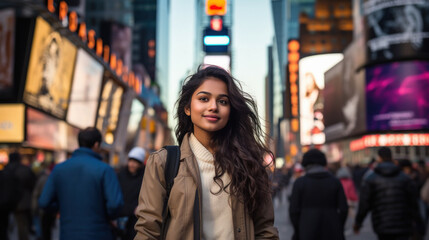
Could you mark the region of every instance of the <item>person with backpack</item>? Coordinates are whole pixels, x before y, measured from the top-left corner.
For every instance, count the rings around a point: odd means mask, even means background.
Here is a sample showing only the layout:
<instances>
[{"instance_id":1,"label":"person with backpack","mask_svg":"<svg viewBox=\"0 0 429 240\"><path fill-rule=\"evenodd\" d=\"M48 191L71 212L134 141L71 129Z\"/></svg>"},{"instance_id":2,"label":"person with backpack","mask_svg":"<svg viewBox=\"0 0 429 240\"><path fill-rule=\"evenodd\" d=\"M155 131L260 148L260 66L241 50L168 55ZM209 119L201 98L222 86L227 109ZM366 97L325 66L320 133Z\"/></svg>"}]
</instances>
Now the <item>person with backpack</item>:
<instances>
[{"instance_id":1,"label":"person with backpack","mask_svg":"<svg viewBox=\"0 0 429 240\"><path fill-rule=\"evenodd\" d=\"M199 70L185 81L177 101L177 111L178 125L175 132L180 146L180 158L171 158L170 152L164 148L150 155L147 163L139 198L139 203L136 214L138 219L135 228L137 232L135 240L148 239L278 239L278 232L274 226L274 213L271 195L271 189L267 171L268 166L264 161L264 156L271 153L263 141L264 134L261 128L254 100L237 85L236 80L225 70L215 66L210 66ZM178 170L171 188L166 177L167 166L172 159L179 162Z\"/></svg>"}]
</instances>

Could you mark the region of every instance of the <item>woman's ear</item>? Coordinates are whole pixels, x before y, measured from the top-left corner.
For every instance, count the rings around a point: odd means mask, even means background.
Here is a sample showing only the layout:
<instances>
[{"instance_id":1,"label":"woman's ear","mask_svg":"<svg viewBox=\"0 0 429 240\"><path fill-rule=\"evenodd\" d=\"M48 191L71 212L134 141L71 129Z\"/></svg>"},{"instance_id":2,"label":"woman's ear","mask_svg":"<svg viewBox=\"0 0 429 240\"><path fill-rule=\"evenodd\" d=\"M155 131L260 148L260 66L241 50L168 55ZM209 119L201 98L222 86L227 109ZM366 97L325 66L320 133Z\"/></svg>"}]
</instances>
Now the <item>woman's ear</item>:
<instances>
[{"instance_id":1,"label":"woman's ear","mask_svg":"<svg viewBox=\"0 0 429 240\"><path fill-rule=\"evenodd\" d=\"M188 106L184 108L184 111L187 116L190 116L191 112L190 111L190 107Z\"/></svg>"}]
</instances>

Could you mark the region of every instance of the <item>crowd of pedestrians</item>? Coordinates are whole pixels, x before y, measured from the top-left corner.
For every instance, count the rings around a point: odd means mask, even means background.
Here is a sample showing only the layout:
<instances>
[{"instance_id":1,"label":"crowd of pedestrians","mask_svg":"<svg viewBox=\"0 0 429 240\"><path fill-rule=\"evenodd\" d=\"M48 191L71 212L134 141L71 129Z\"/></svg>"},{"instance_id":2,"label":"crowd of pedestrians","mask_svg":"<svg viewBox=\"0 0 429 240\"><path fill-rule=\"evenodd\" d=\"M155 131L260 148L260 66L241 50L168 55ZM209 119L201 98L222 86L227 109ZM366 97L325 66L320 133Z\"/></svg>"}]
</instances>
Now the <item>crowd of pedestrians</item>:
<instances>
[{"instance_id":1,"label":"crowd of pedestrians","mask_svg":"<svg viewBox=\"0 0 429 240\"><path fill-rule=\"evenodd\" d=\"M38 240L52 240L52 229L59 218L60 239L106 240L157 239L279 239L278 231L274 224L274 210L272 197L281 197L280 191L287 187L288 214L293 227L293 240L345 240L345 224L348 217L352 217L354 234L359 234L364 220L370 213L373 230L380 240L418 240L424 237L428 220L429 190L429 175L424 160L416 164L406 159L395 159L389 147L381 147L367 167L353 166L331 167L325 153L314 148L307 151L292 167L279 169L271 173L265 159L274 157L260 137L263 133L253 99L243 91L238 83L227 71L216 67L208 67L199 70L185 81L178 100L177 114L179 121L176 134L180 147L174 157L165 148L149 155L143 148L135 147L129 152L126 165L116 170L104 161L101 152L102 135L95 127L89 127L80 131L78 135L79 148L74 151L67 160L54 166L53 162L45 162L37 177L29 165L28 159L15 152L9 153L9 162L0 173L0 239L8 240L9 219L13 219L20 240L28 240L32 234Z\"/></svg>"}]
</instances>

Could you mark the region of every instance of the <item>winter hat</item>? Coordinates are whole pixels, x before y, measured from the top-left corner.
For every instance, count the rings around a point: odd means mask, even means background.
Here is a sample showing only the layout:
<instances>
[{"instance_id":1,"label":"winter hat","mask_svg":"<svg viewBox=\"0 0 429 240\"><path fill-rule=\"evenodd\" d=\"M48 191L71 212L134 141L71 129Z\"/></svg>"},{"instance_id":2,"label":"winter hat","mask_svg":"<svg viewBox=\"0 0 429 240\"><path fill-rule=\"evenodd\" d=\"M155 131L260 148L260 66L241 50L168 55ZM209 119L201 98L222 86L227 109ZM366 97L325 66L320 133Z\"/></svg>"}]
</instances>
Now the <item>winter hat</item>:
<instances>
[{"instance_id":1,"label":"winter hat","mask_svg":"<svg viewBox=\"0 0 429 240\"><path fill-rule=\"evenodd\" d=\"M128 158L137 160L138 161L142 163L144 162L146 155L146 153L144 149L140 147L135 147L129 152L128 157Z\"/></svg>"},{"instance_id":2,"label":"winter hat","mask_svg":"<svg viewBox=\"0 0 429 240\"><path fill-rule=\"evenodd\" d=\"M326 166L327 164L327 162L326 157L324 153L317 149L310 149L310 150L306 152L303 156L302 163L301 163L303 167L307 167L308 165L312 165L316 164L317 165Z\"/></svg>"}]
</instances>

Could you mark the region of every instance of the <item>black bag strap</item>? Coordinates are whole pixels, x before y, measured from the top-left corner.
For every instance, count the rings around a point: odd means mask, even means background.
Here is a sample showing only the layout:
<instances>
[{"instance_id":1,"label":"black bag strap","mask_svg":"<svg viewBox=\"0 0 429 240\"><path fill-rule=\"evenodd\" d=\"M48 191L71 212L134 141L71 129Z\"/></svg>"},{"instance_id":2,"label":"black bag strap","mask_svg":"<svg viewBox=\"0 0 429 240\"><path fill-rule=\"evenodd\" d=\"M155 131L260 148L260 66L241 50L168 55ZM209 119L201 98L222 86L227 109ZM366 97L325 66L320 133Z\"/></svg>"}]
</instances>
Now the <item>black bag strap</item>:
<instances>
[{"instance_id":1,"label":"black bag strap","mask_svg":"<svg viewBox=\"0 0 429 240\"><path fill-rule=\"evenodd\" d=\"M167 157L164 172L166 184L166 196L164 200L163 209L163 213L162 211L163 218L161 231L161 235L164 240L166 236L166 224L169 217L168 205L168 201L170 193L174 183L174 179L177 175L180 163L180 150L179 146L163 146L165 147L163 148L167 150Z\"/></svg>"}]
</instances>

